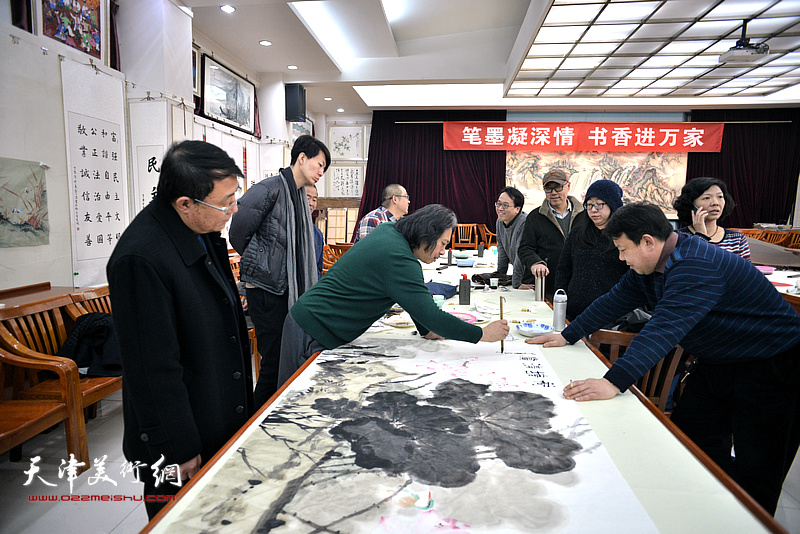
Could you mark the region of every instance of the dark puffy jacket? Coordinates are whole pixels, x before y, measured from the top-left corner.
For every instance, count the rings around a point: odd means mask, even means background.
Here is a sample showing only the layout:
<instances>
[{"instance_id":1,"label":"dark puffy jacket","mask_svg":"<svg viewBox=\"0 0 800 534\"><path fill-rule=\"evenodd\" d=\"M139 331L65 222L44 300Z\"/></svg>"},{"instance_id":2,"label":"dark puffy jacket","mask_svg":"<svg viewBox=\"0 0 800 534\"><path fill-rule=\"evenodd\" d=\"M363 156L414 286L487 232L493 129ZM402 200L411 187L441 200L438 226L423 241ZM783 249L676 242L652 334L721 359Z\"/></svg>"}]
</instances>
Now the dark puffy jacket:
<instances>
[{"instance_id":1,"label":"dark puffy jacket","mask_svg":"<svg viewBox=\"0 0 800 534\"><path fill-rule=\"evenodd\" d=\"M286 208L294 206L290 198L286 198L286 191L281 181L285 180L288 186L296 188L291 169L287 167L277 175L265 179L249 188L238 201L238 211L232 217L229 235L230 244L241 255L240 266L240 274L241 280L277 295L286 293L288 287L287 270L287 237L288 217L294 215L286 212Z\"/></svg>"}]
</instances>

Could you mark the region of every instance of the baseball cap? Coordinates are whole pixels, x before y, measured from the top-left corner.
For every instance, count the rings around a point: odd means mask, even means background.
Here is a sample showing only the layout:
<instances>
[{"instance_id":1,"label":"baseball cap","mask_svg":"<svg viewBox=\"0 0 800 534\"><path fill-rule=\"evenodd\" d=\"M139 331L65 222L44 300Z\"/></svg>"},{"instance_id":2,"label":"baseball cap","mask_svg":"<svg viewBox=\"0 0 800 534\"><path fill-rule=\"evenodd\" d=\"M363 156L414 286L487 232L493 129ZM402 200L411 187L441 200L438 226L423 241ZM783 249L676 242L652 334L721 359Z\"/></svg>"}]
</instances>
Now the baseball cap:
<instances>
[{"instance_id":1,"label":"baseball cap","mask_svg":"<svg viewBox=\"0 0 800 534\"><path fill-rule=\"evenodd\" d=\"M550 182L556 182L560 184L565 184L569 181L565 172L561 169L551 169L546 173L545 173L542 179L542 184L545 185Z\"/></svg>"}]
</instances>

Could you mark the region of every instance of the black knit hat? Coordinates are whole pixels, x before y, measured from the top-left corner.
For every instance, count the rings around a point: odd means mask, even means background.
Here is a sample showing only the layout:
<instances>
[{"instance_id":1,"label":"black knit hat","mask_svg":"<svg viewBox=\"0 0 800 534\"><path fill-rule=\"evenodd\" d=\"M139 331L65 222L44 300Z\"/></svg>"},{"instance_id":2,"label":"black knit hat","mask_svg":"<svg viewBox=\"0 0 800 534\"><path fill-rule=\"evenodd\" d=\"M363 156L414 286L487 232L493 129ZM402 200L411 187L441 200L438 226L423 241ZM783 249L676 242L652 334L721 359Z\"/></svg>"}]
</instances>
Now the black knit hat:
<instances>
[{"instance_id":1,"label":"black knit hat","mask_svg":"<svg viewBox=\"0 0 800 534\"><path fill-rule=\"evenodd\" d=\"M587 200L592 197L598 198L604 201L610 208L612 213L621 207L623 204L622 196L623 192L620 186L612 180L598 180L590 185L586 193L585 198Z\"/></svg>"}]
</instances>

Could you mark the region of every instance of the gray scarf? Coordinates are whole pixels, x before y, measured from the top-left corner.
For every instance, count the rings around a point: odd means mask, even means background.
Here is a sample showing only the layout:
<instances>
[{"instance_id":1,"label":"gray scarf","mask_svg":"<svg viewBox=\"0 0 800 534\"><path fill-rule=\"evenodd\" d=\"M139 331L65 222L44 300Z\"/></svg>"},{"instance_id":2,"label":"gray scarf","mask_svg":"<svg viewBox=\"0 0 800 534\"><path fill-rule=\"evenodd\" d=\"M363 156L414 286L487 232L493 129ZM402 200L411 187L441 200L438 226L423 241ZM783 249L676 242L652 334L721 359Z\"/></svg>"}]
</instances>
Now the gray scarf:
<instances>
[{"instance_id":1,"label":"gray scarf","mask_svg":"<svg viewBox=\"0 0 800 534\"><path fill-rule=\"evenodd\" d=\"M297 264L296 237L298 230L295 224L295 218L291 208L293 204L291 197L292 192L289 188L286 179L280 181L283 187L287 204L286 208L287 218L287 256L288 300L288 307L291 308L301 294L307 290L317 282L317 272L311 214L306 194L300 194L300 206L295 207L301 210L301 226L299 230L301 238L301 246L303 277L305 287L298 289L298 281L295 268Z\"/></svg>"}]
</instances>

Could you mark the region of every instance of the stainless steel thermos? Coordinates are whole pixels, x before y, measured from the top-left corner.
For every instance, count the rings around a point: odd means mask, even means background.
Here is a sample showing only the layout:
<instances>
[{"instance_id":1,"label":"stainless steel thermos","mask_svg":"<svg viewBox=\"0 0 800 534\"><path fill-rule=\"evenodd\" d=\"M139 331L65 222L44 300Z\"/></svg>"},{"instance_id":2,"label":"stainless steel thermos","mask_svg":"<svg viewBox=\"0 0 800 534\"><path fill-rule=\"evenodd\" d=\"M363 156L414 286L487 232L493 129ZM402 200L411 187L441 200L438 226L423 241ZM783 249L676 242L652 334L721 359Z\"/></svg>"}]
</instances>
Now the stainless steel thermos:
<instances>
[{"instance_id":1,"label":"stainless steel thermos","mask_svg":"<svg viewBox=\"0 0 800 534\"><path fill-rule=\"evenodd\" d=\"M566 326L567 295L563 289L557 289L553 298L553 326L556 331L562 331Z\"/></svg>"}]
</instances>

